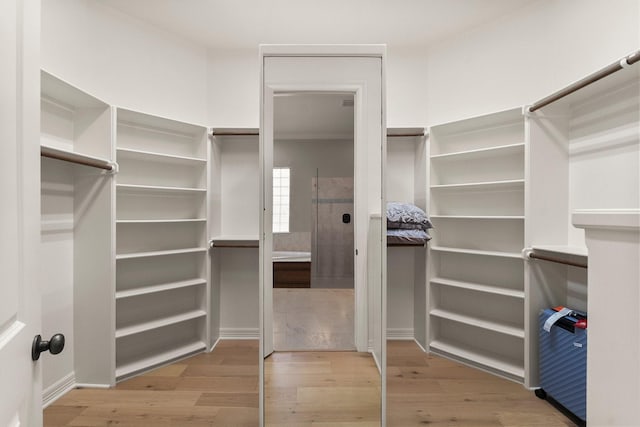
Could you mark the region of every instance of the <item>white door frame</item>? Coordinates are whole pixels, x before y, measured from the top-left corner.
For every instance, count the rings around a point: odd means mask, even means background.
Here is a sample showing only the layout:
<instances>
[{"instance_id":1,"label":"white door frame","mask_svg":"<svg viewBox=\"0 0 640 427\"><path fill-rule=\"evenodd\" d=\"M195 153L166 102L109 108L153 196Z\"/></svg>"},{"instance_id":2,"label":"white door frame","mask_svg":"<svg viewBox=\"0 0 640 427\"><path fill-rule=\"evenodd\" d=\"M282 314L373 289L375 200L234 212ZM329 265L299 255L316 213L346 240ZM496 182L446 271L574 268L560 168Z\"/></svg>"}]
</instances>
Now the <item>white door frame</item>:
<instances>
[{"instance_id":1,"label":"white door frame","mask_svg":"<svg viewBox=\"0 0 640 427\"><path fill-rule=\"evenodd\" d=\"M367 160L359 166L358 153L367 149L366 134L367 118L363 107L367 91L365 80L327 83L269 84L265 83L265 65L267 57L372 57L381 59L381 154L381 169L383 167L386 138L384 73L385 67L384 61L386 50L385 45L261 45L260 50L261 78L260 105L260 171L261 181L260 204L261 215L260 226L260 282L259 286L260 300L260 349L261 359L273 351L272 319L273 315L272 252L272 198L271 173L273 165L273 97L276 92L338 92L354 94L354 134L354 234L359 257L354 255L355 265L354 283L355 303L355 342L357 351L372 351L380 369L384 372L386 354L385 343L386 304L381 302L379 317L380 323L378 342L379 351L375 350L368 328L371 317L367 285L367 233L370 214L382 212L384 199L383 170L380 182L380 199L375 202L368 200L367 190L359 191L359 185L365 186L368 177ZM264 425L264 373L262 359L260 365L260 425ZM381 296L385 295L386 282L384 278L386 257L382 249ZM385 412L383 399L382 424L384 425ZM386 387L382 376L382 397ZM375 212L371 212L371 203L376 203Z\"/></svg>"},{"instance_id":2,"label":"white door frame","mask_svg":"<svg viewBox=\"0 0 640 427\"><path fill-rule=\"evenodd\" d=\"M0 245L0 363L2 374L0 385L0 426L42 426L42 384L40 363L31 361L31 348L34 336L41 331L41 296L38 279L39 273L38 257L40 244L40 0L9 0L0 3L0 58L0 164L0 233L2 237Z\"/></svg>"}]
</instances>

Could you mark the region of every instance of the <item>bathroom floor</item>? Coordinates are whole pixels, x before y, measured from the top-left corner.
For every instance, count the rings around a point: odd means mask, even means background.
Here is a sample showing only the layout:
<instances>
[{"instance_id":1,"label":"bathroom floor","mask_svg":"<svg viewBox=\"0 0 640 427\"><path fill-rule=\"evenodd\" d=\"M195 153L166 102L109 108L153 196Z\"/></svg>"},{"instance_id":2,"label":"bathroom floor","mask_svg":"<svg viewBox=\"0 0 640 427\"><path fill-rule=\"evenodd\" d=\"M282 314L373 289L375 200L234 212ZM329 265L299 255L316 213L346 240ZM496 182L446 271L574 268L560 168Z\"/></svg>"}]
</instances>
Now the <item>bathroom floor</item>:
<instances>
[{"instance_id":1,"label":"bathroom floor","mask_svg":"<svg viewBox=\"0 0 640 427\"><path fill-rule=\"evenodd\" d=\"M275 351L349 350L355 350L354 337L354 289L331 289L317 288L315 289L273 289L273 297L274 311L273 315L274 347Z\"/></svg>"}]
</instances>

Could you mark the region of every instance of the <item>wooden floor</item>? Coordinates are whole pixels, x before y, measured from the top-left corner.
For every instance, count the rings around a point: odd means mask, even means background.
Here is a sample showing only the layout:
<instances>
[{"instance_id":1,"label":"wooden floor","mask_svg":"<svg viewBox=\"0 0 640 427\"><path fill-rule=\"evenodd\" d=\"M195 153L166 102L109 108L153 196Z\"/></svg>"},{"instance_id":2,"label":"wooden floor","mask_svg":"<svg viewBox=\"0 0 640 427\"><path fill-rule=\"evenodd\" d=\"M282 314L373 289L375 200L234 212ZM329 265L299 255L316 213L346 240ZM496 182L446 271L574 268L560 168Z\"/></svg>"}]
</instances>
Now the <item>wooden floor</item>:
<instances>
[{"instance_id":1,"label":"wooden floor","mask_svg":"<svg viewBox=\"0 0 640 427\"><path fill-rule=\"evenodd\" d=\"M258 422L258 341L221 341L212 353L200 354L141 376L120 383L111 390L81 389L73 390L62 397L44 411L44 426L185 426L256 427ZM389 427L434 426L539 426L549 427L575 426L554 408L517 384L436 356L426 355L411 341L390 341L388 348L387 402ZM353 352L290 352L274 354L265 360L265 396L266 426L360 427L379 426L379 377L370 355Z\"/></svg>"},{"instance_id":2,"label":"wooden floor","mask_svg":"<svg viewBox=\"0 0 640 427\"><path fill-rule=\"evenodd\" d=\"M470 426L474 427L495 426L527 427L531 426L548 427L576 426L548 403L535 397L533 392L525 389L522 385L470 367L433 355L427 355L412 341L388 341L387 350L387 425L391 427L398 426L406 427L417 426Z\"/></svg>"},{"instance_id":3,"label":"wooden floor","mask_svg":"<svg viewBox=\"0 0 640 427\"><path fill-rule=\"evenodd\" d=\"M92 389L77 389L67 393L44 411L44 426L173 426L180 427L221 426L254 427L258 425L259 381L257 340L220 341L213 352L200 354L146 374L121 382L113 389L106 390Z\"/></svg>"},{"instance_id":4,"label":"wooden floor","mask_svg":"<svg viewBox=\"0 0 640 427\"><path fill-rule=\"evenodd\" d=\"M381 414L381 384L379 372L370 353L344 352L295 352L275 353L265 360L265 427L379 427Z\"/></svg>"}]
</instances>

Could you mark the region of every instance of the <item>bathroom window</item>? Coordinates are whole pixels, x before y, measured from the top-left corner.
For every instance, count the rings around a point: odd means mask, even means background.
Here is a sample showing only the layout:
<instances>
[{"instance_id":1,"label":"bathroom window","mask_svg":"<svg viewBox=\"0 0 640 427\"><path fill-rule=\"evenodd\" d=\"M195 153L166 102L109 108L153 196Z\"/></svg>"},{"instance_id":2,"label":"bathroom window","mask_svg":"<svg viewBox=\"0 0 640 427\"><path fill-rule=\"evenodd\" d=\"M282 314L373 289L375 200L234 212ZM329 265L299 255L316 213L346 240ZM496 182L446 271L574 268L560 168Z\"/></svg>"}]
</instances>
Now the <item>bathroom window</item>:
<instances>
[{"instance_id":1,"label":"bathroom window","mask_svg":"<svg viewBox=\"0 0 640 427\"><path fill-rule=\"evenodd\" d=\"M284 233L289 232L289 220L290 198L290 168L286 167L273 167L273 233Z\"/></svg>"}]
</instances>

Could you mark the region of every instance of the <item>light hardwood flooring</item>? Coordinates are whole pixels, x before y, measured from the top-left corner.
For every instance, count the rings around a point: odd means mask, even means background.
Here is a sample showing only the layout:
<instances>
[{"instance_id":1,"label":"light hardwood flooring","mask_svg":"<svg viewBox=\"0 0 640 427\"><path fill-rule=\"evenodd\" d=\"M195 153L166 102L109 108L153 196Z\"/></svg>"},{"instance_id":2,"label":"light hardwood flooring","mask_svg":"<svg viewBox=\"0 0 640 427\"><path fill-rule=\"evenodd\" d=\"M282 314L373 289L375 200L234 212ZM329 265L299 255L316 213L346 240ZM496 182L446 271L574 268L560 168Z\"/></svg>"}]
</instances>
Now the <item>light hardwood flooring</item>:
<instances>
[{"instance_id":1,"label":"light hardwood flooring","mask_svg":"<svg viewBox=\"0 0 640 427\"><path fill-rule=\"evenodd\" d=\"M418 426L468 426L472 427L497 426L528 427L532 426L547 427L576 426L548 403L535 397L533 392L525 389L522 385L441 357L426 354L412 341L388 341L387 350L387 425L407 427Z\"/></svg>"},{"instance_id":2,"label":"light hardwood flooring","mask_svg":"<svg viewBox=\"0 0 640 427\"><path fill-rule=\"evenodd\" d=\"M371 355L367 353L347 352L328 352L276 352L265 360L265 427L272 427L379 427L381 413L380 394L381 384L379 372Z\"/></svg>"},{"instance_id":3,"label":"light hardwood flooring","mask_svg":"<svg viewBox=\"0 0 640 427\"><path fill-rule=\"evenodd\" d=\"M115 388L107 390L95 389L75 389L63 396L44 411L44 426L173 426L180 427L221 426L254 427L258 425L259 384L258 357L258 340L240 340L236 341L220 341L212 353L203 353L119 383Z\"/></svg>"},{"instance_id":4,"label":"light hardwood flooring","mask_svg":"<svg viewBox=\"0 0 640 427\"><path fill-rule=\"evenodd\" d=\"M111 390L75 389L62 397L44 411L44 426L185 426L254 427L258 425L258 341L221 341L212 353L200 354L120 383ZM389 341L387 387L388 427L433 426L514 426L566 427L575 425L554 408L520 385L439 357L425 354L411 341ZM353 352L287 352L274 354L265 360L266 425L272 427L358 427L379 426L379 377L370 355Z\"/></svg>"}]
</instances>

